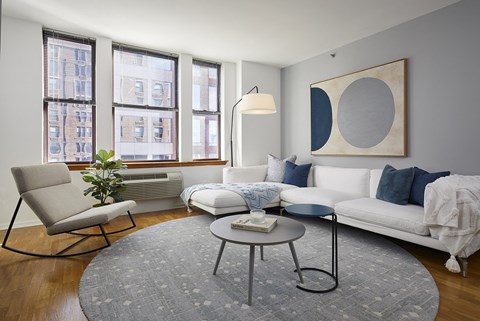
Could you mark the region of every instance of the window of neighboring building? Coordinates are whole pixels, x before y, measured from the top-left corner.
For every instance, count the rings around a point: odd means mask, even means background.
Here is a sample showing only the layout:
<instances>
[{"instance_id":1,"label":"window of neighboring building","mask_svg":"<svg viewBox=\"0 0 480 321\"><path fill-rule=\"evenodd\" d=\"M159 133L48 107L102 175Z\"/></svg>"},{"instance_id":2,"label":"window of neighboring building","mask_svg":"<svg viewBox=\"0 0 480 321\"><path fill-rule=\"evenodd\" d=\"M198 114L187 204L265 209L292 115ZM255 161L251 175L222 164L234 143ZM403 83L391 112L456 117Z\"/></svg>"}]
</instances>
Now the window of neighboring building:
<instances>
[{"instance_id":1,"label":"window of neighboring building","mask_svg":"<svg viewBox=\"0 0 480 321\"><path fill-rule=\"evenodd\" d=\"M192 74L193 79L192 90L193 124L193 134L192 141L193 145L192 156L193 160L208 159L220 159L220 118L221 114L220 109L220 65L215 63L206 62L198 60L194 60Z\"/></svg>"},{"instance_id":2,"label":"window of neighboring building","mask_svg":"<svg viewBox=\"0 0 480 321\"><path fill-rule=\"evenodd\" d=\"M143 96L144 92L143 87L143 81L141 80L137 80L135 83L135 94L141 96Z\"/></svg>"},{"instance_id":3,"label":"window of neighboring building","mask_svg":"<svg viewBox=\"0 0 480 321\"><path fill-rule=\"evenodd\" d=\"M86 127L77 127L77 131L76 129L77 134L77 138L81 138L86 137L86 133L87 129Z\"/></svg>"},{"instance_id":4,"label":"window of neighboring building","mask_svg":"<svg viewBox=\"0 0 480 321\"><path fill-rule=\"evenodd\" d=\"M93 158L94 148L86 149L78 147L87 144L94 147L95 137L94 117L95 111L95 95L94 88L95 62L95 41L91 39L64 34L49 30L44 30L43 34L44 54L44 109L45 129L49 131L44 140L45 162L90 162ZM92 134L85 136L87 132Z\"/></svg>"},{"instance_id":5,"label":"window of neighboring building","mask_svg":"<svg viewBox=\"0 0 480 321\"><path fill-rule=\"evenodd\" d=\"M154 129L154 137L156 141L160 141L162 140L163 132L163 127L156 127L152 128Z\"/></svg>"},{"instance_id":6,"label":"window of neighboring building","mask_svg":"<svg viewBox=\"0 0 480 321\"><path fill-rule=\"evenodd\" d=\"M55 142L50 145L50 153L54 154L58 154L62 151L61 150L60 144Z\"/></svg>"},{"instance_id":7,"label":"window of neighboring building","mask_svg":"<svg viewBox=\"0 0 480 321\"><path fill-rule=\"evenodd\" d=\"M57 126L50 126L49 131L50 133L49 138L58 138L59 136L59 127Z\"/></svg>"},{"instance_id":8,"label":"window of neighboring building","mask_svg":"<svg viewBox=\"0 0 480 321\"><path fill-rule=\"evenodd\" d=\"M57 122L59 121L58 110L49 110L48 114L49 122Z\"/></svg>"},{"instance_id":9,"label":"window of neighboring building","mask_svg":"<svg viewBox=\"0 0 480 321\"><path fill-rule=\"evenodd\" d=\"M113 79L114 83L113 98L114 122L114 137L116 157L126 160L177 160L177 128L178 110L176 90L177 86L177 58L156 52L123 46L118 44L113 44Z\"/></svg>"},{"instance_id":10,"label":"window of neighboring building","mask_svg":"<svg viewBox=\"0 0 480 321\"><path fill-rule=\"evenodd\" d=\"M144 126L136 126L135 129L135 134L136 138L142 138L143 140L144 134Z\"/></svg>"}]
</instances>

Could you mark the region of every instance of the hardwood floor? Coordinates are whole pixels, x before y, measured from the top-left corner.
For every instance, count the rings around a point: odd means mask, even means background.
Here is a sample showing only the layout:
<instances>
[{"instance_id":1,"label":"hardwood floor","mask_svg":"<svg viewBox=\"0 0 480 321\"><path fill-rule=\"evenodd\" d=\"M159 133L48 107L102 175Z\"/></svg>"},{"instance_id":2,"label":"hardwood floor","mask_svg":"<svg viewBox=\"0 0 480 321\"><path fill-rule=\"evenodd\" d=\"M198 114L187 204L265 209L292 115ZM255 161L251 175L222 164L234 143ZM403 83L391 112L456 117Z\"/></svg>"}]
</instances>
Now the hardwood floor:
<instances>
[{"instance_id":1,"label":"hardwood floor","mask_svg":"<svg viewBox=\"0 0 480 321\"><path fill-rule=\"evenodd\" d=\"M30 321L87 321L80 307L78 297L79 282L84 270L97 253L66 259L34 258L14 253L0 248L0 320L5 321L21 320ZM469 278L464 278L459 274L454 274L447 271L443 265L449 256L445 253L401 241L392 240L412 253L429 270L436 282L440 293L440 306L437 320L442 321L463 320L461 321L480 320L480 251L469 258ZM58 250L69 244L75 237L63 235L52 237L45 235L43 226L16 229L10 236L9 244L24 249L47 252ZM113 242L123 236L145 227L171 220L205 213L199 212L188 213L183 209L175 209L166 211L135 215L136 228L110 238ZM113 230L128 223L128 217L122 216L107 226L107 230ZM81 244L80 249L97 244L101 239L94 238ZM5 231L0 231L0 241L4 238Z\"/></svg>"}]
</instances>

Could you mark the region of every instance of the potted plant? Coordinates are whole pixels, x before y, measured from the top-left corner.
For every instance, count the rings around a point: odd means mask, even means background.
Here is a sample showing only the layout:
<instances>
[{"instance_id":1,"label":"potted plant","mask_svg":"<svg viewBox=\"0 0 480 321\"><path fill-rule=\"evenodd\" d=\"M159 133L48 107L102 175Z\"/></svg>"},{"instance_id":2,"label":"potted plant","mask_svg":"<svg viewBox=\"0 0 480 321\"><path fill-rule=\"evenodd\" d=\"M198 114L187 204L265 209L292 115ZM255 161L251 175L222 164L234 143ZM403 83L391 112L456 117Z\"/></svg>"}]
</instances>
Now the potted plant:
<instances>
[{"instance_id":1,"label":"potted plant","mask_svg":"<svg viewBox=\"0 0 480 321\"><path fill-rule=\"evenodd\" d=\"M123 182L123 176L117 172L128 167L120 160L113 160L114 152L113 150L108 151L101 149L95 156L95 162L83 171L81 171L83 181L92 184L92 186L84 190L84 196L91 194L94 198L99 200L101 202L94 206L102 206L108 204L107 199L112 198L116 203L123 200L119 192L126 190L126 186Z\"/></svg>"}]
</instances>

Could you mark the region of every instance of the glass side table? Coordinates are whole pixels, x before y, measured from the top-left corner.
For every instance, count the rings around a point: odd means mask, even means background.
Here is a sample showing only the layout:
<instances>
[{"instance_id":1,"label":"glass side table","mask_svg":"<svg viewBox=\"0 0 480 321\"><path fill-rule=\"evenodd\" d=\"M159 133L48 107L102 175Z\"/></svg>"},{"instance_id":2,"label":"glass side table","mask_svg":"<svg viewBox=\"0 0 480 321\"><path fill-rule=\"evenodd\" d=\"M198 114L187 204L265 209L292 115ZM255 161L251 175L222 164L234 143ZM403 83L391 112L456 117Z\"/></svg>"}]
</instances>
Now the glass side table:
<instances>
[{"instance_id":1,"label":"glass side table","mask_svg":"<svg viewBox=\"0 0 480 321\"><path fill-rule=\"evenodd\" d=\"M338 255L337 232L337 217L333 208L327 206L314 204L296 204L285 207L284 211L293 216L306 217L318 217L318 218L330 216L332 217L331 221L332 233L332 265L331 272L319 268L307 267L301 268L301 270L312 270L324 273L332 277L335 283L332 287L325 289L310 289L300 285L296 287L307 292L318 293L326 293L335 290L338 286Z\"/></svg>"}]
</instances>

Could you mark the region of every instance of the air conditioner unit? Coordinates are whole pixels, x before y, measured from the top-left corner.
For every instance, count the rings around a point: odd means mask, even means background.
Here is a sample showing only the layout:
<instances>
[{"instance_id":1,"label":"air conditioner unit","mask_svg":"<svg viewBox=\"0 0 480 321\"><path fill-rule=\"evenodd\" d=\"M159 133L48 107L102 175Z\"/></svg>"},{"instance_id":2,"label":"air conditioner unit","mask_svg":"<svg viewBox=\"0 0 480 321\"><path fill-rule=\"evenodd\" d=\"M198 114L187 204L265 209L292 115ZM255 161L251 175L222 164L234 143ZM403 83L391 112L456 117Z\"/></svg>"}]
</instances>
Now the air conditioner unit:
<instances>
[{"instance_id":1,"label":"air conditioner unit","mask_svg":"<svg viewBox=\"0 0 480 321\"><path fill-rule=\"evenodd\" d=\"M183 174L180 172L162 172L158 173L130 174L124 174L124 183L127 187L126 191L120 193L124 200L140 200L157 199L174 197L178 197L183 190Z\"/></svg>"}]
</instances>

